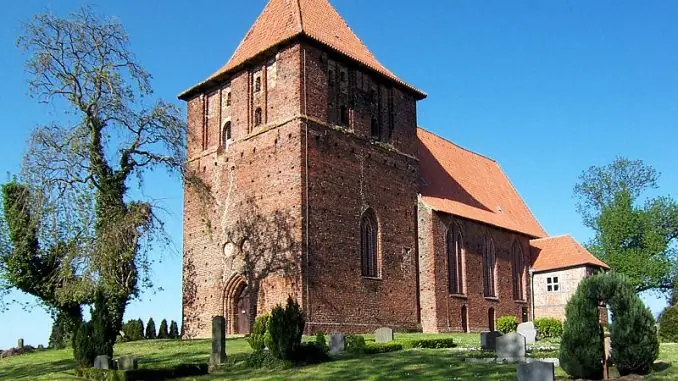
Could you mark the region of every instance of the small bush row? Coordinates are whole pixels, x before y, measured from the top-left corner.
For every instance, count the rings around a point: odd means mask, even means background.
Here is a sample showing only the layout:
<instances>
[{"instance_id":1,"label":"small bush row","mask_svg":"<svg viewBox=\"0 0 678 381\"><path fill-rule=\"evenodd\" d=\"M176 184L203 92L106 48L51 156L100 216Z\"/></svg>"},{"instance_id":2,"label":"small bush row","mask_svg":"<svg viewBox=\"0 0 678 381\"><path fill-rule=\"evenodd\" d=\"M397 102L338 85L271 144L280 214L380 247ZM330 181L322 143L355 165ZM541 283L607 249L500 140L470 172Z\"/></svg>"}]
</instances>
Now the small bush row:
<instances>
[{"instance_id":1,"label":"small bush row","mask_svg":"<svg viewBox=\"0 0 678 381\"><path fill-rule=\"evenodd\" d=\"M359 353L370 354L383 353L397 351L404 349L415 348L428 348L433 349L448 348L452 348L456 346L453 338L434 338L420 339L400 340L384 343L380 343L366 342L363 336L357 335L350 335L345 337L345 351L349 353Z\"/></svg>"},{"instance_id":2,"label":"small bush row","mask_svg":"<svg viewBox=\"0 0 678 381\"><path fill-rule=\"evenodd\" d=\"M178 326L176 322L172 320L169 326L166 319L162 319L159 329L156 333L156 327L153 318L150 318L145 327L141 319L134 320L130 320L123 325L122 330L124 335L119 340L125 342L136 341L145 339L149 340L156 339L179 339L180 337Z\"/></svg>"}]
</instances>

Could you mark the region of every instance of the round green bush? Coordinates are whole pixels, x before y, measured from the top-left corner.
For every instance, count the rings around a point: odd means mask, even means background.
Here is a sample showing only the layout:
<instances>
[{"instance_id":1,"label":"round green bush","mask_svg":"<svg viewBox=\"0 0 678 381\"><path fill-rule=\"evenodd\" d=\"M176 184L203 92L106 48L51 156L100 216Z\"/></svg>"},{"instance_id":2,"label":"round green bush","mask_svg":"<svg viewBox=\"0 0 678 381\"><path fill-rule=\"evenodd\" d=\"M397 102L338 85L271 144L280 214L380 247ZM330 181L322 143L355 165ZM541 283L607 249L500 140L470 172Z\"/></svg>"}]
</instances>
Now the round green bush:
<instances>
[{"instance_id":1,"label":"round green bush","mask_svg":"<svg viewBox=\"0 0 678 381\"><path fill-rule=\"evenodd\" d=\"M658 356L659 344L652 314L639 298L634 289L622 276L612 273L601 273L583 280L568 303L566 309L566 317L559 355L561 366L569 375L575 378L598 379L602 377L602 363L603 351L601 343L598 306L600 301L608 302L613 318L610 327L612 361L622 375L633 373L642 374L649 372L651 366Z\"/></svg>"},{"instance_id":2,"label":"round green bush","mask_svg":"<svg viewBox=\"0 0 678 381\"><path fill-rule=\"evenodd\" d=\"M510 315L506 315L498 318L496 326L498 331L504 334L508 334L517 330L518 323L518 319L514 316Z\"/></svg>"},{"instance_id":3,"label":"round green bush","mask_svg":"<svg viewBox=\"0 0 678 381\"><path fill-rule=\"evenodd\" d=\"M659 337L663 342L674 343L678 343L678 305L674 305L663 312L659 320Z\"/></svg>"},{"instance_id":4,"label":"round green bush","mask_svg":"<svg viewBox=\"0 0 678 381\"><path fill-rule=\"evenodd\" d=\"M534 323L538 338L542 339L545 338L552 338L561 337L563 333L563 324L560 320L553 318L539 318L535 319Z\"/></svg>"}]
</instances>

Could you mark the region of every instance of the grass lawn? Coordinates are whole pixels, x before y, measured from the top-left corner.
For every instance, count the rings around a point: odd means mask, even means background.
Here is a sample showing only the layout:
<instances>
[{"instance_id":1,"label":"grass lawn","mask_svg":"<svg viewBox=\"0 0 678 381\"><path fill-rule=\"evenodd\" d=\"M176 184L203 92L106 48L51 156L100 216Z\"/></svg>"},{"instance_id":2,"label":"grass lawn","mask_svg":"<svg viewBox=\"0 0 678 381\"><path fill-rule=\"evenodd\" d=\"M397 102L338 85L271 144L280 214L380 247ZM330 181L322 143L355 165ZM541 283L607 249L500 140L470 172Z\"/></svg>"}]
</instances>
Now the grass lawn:
<instances>
[{"instance_id":1,"label":"grass lawn","mask_svg":"<svg viewBox=\"0 0 678 381\"><path fill-rule=\"evenodd\" d=\"M257 381L272 380L414 380L423 379L438 380L516 380L516 365L472 364L464 362L465 353L456 349L416 349L377 355L346 358L314 366L284 370L249 370L238 367L225 369L223 372L185 380L253 380ZM128 354L140 356L140 368L161 368L188 362L206 362L212 345L209 340L178 341L173 340L156 340L120 344L115 347L115 357ZM74 362L71 349L52 351L45 351L0 360L0 380L78 380L73 373ZM647 380L678 380L678 344L662 344L657 370ZM437 335L415 334L397 334L397 339L429 337L454 337L461 347L477 347L479 342L479 334L459 334ZM228 354L249 353L250 349L245 339L228 339L227 344ZM557 375L564 378L563 370L558 370ZM368 341L374 337L367 335Z\"/></svg>"}]
</instances>

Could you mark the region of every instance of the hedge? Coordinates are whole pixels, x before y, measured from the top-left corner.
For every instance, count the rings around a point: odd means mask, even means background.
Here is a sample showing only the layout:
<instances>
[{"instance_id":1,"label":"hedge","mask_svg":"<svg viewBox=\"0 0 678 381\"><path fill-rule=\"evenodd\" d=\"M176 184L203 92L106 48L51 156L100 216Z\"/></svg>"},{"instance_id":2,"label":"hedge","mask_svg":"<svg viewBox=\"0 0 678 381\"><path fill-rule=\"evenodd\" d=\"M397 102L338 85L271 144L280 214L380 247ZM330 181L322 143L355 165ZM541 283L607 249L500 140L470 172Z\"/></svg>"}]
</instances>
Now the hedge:
<instances>
[{"instance_id":1,"label":"hedge","mask_svg":"<svg viewBox=\"0 0 678 381\"><path fill-rule=\"evenodd\" d=\"M78 367L75 371L76 376L94 381L156 381L177 378L206 375L208 372L208 366L205 362L200 364L180 364L174 367L159 369L139 369L126 371L120 370L108 370L92 368L86 368Z\"/></svg>"},{"instance_id":2,"label":"hedge","mask_svg":"<svg viewBox=\"0 0 678 381\"><path fill-rule=\"evenodd\" d=\"M537 331L537 335L540 339L545 338L552 338L561 337L563 333L563 325L561 321L557 319L553 318L539 318L534 321L535 328Z\"/></svg>"}]
</instances>

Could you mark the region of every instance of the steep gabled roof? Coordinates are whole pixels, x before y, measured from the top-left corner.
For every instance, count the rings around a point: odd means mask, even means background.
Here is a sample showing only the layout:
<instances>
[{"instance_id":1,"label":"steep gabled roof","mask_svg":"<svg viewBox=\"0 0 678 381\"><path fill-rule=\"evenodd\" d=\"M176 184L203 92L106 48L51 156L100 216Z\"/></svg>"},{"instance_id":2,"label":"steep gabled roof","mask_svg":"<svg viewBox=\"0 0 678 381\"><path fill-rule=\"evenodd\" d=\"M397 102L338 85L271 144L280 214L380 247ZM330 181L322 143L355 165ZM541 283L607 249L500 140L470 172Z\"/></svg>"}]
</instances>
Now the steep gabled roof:
<instances>
[{"instance_id":1,"label":"steep gabled roof","mask_svg":"<svg viewBox=\"0 0 678 381\"><path fill-rule=\"evenodd\" d=\"M532 267L536 272L553 270L571 267L575 266L590 265L606 269L610 267L594 256L569 235L558 236L532 240L530 242L532 253L533 262Z\"/></svg>"},{"instance_id":2,"label":"steep gabled roof","mask_svg":"<svg viewBox=\"0 0 678 381\"><path fill-rule=\"evenodd\" d=\"M226 64L206 80L181 94L180 98L186 95L202 85L210 82L238 68L251 59L271 48L297 37L305 36L350 58L386 77L412 91L420 98L425 98L426 94L401 80L379 62L361 40L357 37L339 14L327 0L269 0L264 9L237 48L234 54Z\"/></svg>"},{"instance_id":3,"label":"steep gabled roof","mask_svg":"<svg viewBox=\"0 0 678 381\"><path fill-rule=\"evenodd\" d=\"M462 148L426 130L419 128L417 133L420 164L420 190L422 201L434 210L445 212L525 234L534 237L543 237L547 235L500 167L496 162L486 157Z\"/></svg>"}]
</instances>

